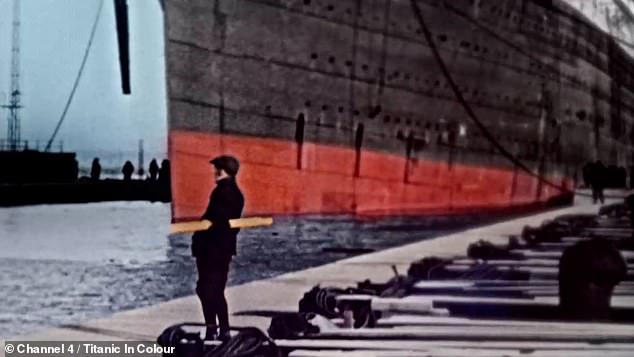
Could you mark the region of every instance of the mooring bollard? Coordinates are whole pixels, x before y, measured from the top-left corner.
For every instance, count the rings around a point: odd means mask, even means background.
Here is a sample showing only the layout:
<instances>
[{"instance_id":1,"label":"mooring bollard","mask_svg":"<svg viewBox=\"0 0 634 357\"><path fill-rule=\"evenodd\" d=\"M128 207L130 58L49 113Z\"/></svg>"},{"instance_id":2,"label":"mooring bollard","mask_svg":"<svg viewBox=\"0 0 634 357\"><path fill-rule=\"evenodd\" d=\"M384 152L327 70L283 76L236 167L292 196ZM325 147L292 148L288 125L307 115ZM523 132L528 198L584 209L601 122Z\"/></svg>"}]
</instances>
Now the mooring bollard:
<instances>
[{"instance_id":1,"label":"mooring bollard","mask_svg":"<svg viewBox=\"0 0 634 357\"><path fill-rule=\"evenodd\" d=\"M606 320L610 318L610 302L614 287L620 283L626 276L627 270L627 265L620 253L609 241L602 239L594 239L587 241L582 241L565 250L559 262L559 305L562 317L578 320Z\"/></svg>"}]
</instances>

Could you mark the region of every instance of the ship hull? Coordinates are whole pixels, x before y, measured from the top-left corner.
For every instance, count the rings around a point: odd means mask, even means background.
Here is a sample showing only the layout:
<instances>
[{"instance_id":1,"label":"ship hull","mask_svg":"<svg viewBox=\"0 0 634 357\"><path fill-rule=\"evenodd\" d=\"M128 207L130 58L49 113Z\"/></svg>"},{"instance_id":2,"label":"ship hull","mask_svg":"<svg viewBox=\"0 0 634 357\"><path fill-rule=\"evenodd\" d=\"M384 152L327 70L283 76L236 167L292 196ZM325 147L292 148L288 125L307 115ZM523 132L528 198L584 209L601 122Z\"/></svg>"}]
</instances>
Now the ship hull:
<instances>
[{"instance_id":1,"label":"ship hull","mask_svg":"<svg viewBox=\"0 0 634 357\"><path fill-rule=\"evenodd\" d=\"M172 163L173 218L176 222L201 216L214 185L208 159L221 154L235 155L243 164L237 179L247 199L245 214L422 214L463 212L468 210L499 209L544 203L571 194L574 179L589 160L624 166L632 160L634 136L634 77L621 74L634 72L634 62L611 38L563 1L496 0L484 1L417 0L423 22L414 15L411 1L395 0L322 2L302 0L165 1L166 53L169 117L169 150Z\"/></svg>"},{"instance_id":2,"label":"ship hull","mask_svg":"<svg viewBox=\"0 0 634 357\"><path fill-rule=\"evenodd\" d=\"M246 198L245 212L249 215L264 214L349 214L366 216L393 215L459 214L485 210L499 210L543 204L565 195L564 191L545 185L540 185L537 179L519 171L491 167L422 160L409 162L402 157L368 150L361 151L357 170L357 152L349 148L308 143L302 145L277 139L173 130L170 134L170 156L172 160L172 191L174 216L179 220L198 219L204 210L214 183L209 158L221 154L231 154L241 159L241 166L238 182ZM572 180L561 177L548 177L551 181L571 188Z\"/></svg>"}]
</instances>

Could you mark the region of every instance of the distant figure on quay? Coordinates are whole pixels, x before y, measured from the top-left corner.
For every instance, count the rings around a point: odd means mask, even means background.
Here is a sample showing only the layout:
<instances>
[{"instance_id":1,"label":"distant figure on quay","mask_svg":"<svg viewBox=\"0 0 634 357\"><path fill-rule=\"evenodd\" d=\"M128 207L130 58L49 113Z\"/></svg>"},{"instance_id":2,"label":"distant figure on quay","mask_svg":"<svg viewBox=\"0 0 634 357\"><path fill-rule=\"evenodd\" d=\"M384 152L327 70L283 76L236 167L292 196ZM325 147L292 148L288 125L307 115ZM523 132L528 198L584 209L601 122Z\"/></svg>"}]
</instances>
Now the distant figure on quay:
<instances>
[{"instance_id":1,"label":"distant figure on quay","mask_svg":"<svg viewBox=\"0 0 634 357\"><path fill-rule=\"evenodd\" d=\"M150 180L152 181L156 181L158 177L159 171L159 167L156 161L156 159L152 159L150 163L149 168Z\"/></svg>"},{"instance_id":2,"label":"distant figure on quay","mask_svg":"<svg viewBox=\"0 0 634 357\"><path fill-rule=\"evenodd\" d=\"M583 166L582 171L583 181L586 188L590 187L591 185L591 177L590 179L592 169L594 165L593 162L588 162Z\"/></svg>"},{"instance_id":3,"label":"distant figure on quay","mask_svg":"<svg viewBox=\"0 0 634 357\"><path fill-rule=\"evenodd\" d=\"M164 159L161 164L158 175L158 181L161 192L162 200L166 202L171 201L171 194L170 177L171 173L170 164L169 160Z\"/></svg>"},{"instance_id":4,"label":"distant figure on quay","mask_svg":"<svg viewBox=\"0 0 634 357\"><path fill-rule=\"evenodd\" d=\"M92 162L90 177L92 181L98 181L100 178L101 170L101 166L99 160L99 158L94 158Z\"/></svg>"},{"instance_id":5,"label":"distant figure on quay","mask_svg":"<svg viewBox=\"0 0 634 357\"><path fill-rule=\"evenodd\" d=\"M169 160L165 159L161 162L161 166L159 170L158 177L159 182L163 182L164 184L169 185L170 179L170 164Z\"/></svg>"},{"instance_id":6,"label":"distant figure on quay","mask_svg":"<svg viewBox=\"0 0 634 357\"><path fill-rule=\"evenodd\" d=\"M605 184L606 178L606 168L603 163L599 159L592 164L589 170L589 179L592 190L593 199L593 203L597 203L598 200L602 205L604 202L604 196L603 192Z\"/></svg>"},{"instance_id":7,"label":"distant figure on quay","mask_svg":"<svg viewBox=\"0 0 634 357\"><path fill-rule=\"evenodd\" d=\"M215 339L226 340L230 338L229 330L228 307L224 292L227 281L232 256L236 255L236 240L239 229L230 228L229 219L240 218L244 205L244 198L236 182L235 178L239 169L239 161L231 156L219 156L209 161L213 165L216 188L212 191L207 209L202 218L212 222L212 226L207 231L197 231L192 238L192 254L196 259L198 277L196 292L201 302L205 322L207 326L205 339L210 340Z\"/></svg>"},{"instance_id":8,"label":"distant figure on quay","mask_svg":"<svg viewBox=\"0 0 634 357\"><path fill-rule=\"evenodd\" d=\"M132 176L132 175L134 172L134 167L132 163L128 160L129 161L126 161L122 169L122 172L124 176L124 181L128 181L131 180Z\"/></svg>"}]
</instances>

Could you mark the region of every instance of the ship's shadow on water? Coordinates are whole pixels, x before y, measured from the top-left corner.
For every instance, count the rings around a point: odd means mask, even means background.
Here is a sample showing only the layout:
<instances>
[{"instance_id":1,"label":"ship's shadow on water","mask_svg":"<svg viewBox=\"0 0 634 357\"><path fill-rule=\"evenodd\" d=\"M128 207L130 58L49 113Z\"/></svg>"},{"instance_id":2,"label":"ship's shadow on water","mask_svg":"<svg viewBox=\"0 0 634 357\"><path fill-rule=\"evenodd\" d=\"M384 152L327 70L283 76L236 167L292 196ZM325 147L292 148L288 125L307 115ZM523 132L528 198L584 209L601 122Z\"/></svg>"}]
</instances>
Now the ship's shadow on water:
<instances>
[{"instance_id":1,"label":"ship's shadow on water","mask_svg":"<svg viewBox=\"0 0 634 357\"><path fill-rule=\"evenodd\" d=\"M130 252L127 244L116 245L127 258L123 260L93 260L21 258L0 258L0 297L3 303L0 307L0 336L9 337L29 333L50 327L106 316L114 312L146 306L175 298L193 294L197 274L190 247L191 235L183 234L149 240L153 245L143 245L158 252L151 260L140 252L138 261ZM270 227L242 230L239 235L238 255L233 261L229 279L229 286L270 277L323 264L361 253L374 251L426 239L503 218L501 215L468 216L412 218L395 218L375 220L356 220L351 217L304 216L298 217L276 217L275 224Z\"/></svg>"},{"instance_id":2,"label":"ship's shadow on water","mask_svg":"<svg viewBox=\"0 0 634 357\"><path fill-rule=\"evenodd\" d=\"M349 216L312 216L276 217L274 226L240 231L238 254L234 259L229 278L229 284L233 285L276 276L281 274L324 264L356 255L367 253L448 234L478 225L494 222L510 216L500 214L478 214L474 215L414 217L395 217L359 220ZM186 241L189 236L173 236L172 240Z\"/></svg>"}]
</instances>

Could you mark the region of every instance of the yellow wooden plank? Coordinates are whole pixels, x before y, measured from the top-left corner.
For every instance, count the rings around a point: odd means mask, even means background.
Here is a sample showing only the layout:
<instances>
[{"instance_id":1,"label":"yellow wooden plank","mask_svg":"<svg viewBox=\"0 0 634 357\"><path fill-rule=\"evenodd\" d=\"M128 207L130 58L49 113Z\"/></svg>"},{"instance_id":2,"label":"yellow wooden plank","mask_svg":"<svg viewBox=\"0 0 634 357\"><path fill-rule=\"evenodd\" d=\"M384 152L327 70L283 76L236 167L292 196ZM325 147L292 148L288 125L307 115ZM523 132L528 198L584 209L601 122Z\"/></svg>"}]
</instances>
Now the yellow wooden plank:
<instances>
[{"instance_id":1,"label":"yellow wooden plank","mask_svg":"<svg viewBox=\"0 0 634 357\"><path fill-rule=\"evenodd\" d=\"M273 217L248 217L246 218L241 218L229 220L230 228L250 228L268 226L273 224ZM208 229L213 224L208 220L203 220L199 221L196 221L177 223L171 225L171 234L194 232Z\"/></svg>"}]
</instances>

